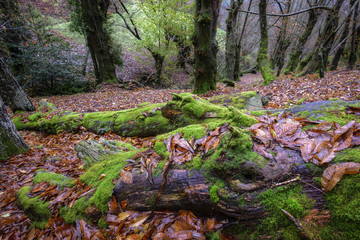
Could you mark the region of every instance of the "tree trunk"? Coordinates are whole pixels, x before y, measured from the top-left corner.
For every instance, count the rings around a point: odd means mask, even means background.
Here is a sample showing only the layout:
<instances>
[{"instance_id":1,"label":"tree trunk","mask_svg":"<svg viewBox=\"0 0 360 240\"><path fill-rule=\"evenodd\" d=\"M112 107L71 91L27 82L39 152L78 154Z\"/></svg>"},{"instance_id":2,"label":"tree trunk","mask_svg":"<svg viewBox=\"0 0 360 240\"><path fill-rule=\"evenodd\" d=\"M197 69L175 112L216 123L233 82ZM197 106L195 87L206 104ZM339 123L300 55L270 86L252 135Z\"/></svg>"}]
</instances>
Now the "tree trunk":
<instances>
[{"instance_id":1,"label":"tree trunk","mask_svg":"<svg viewBox=\"0 0 360 240\"><path fill-rule=\"evenodd\" d=\"M358 22L359 21L357 21L360 9L360 4L358 3L357 2L357 7L355 7L353 20L352 33L351 43L350 50L350 54L348 62L348 69L353 69L357 59L357 53L358 47L360 43L360 25L357 26Z\"/></svg>"},{"instance_id":2,"label":"tree trunk","mask_svg":"<svg viewBox=\"0 0 360 240\"><path fill-rule=\"evenodd\" d=\"M284 72L284 74L289 74L290 72L294 72L298 64L299 60L299 59L303 53L304 48L303 47L303 46L308 40L317 22L319 17L318 10L313 9L309 11L309 15L307 24L305 30L301 36L299 40L299 41L295 47L295 50L291 53L290 58L290 59Z\"/></svg>"},{"instance_id":3,"label":"tree trunk","mask_svg":"<svg viewBox=\"0 0 360 240\"><path fill-rule=\"evenodd\" d=\"M225 70L226 80L229 81L236 81L235 74L235 68L236 62L239 57L239 47L237 43L237 41L236 32L237 32L236 25L237 27L239 9L240 9L243 2L243 0L231 0L227 21L226 19L226 41L225 64Z\"/></svg>"},{"instance_id":4,"label":"tree trunk","mask_svg":"<svg viewBox=\"0 0 360 240\"><path fill-rule=\"evenodd\" d=\"M276 67L277 68L277 72L276 76L279 76L283 67L284 64L285 54L287 50L291 43L291 42L287 35L289 19L285 18L280 19L282 20L281 24L280 31L277 38L275 50L271 58L271 67L274 71ZM280 2L277 2L282 13L289 13L292 2L290 1L285 2L286 6L285 12L283 9Z\"/></svg>"},{"instance_id":5,"label":"tree trunk","mask_svg":"<svg viewBox=\"0 0 360 240\"><path fill-rule=\"evenodd\" d=\"M0 98L0 160L2 160L6 159L10 156L22 153L29 149L27 145L26 145L16 129L6 109L1 97Z\"/></svg>"},{"instance_id":6,"label":"tree trunk","mask_svg":"<svg viewBox=\"0 0 360 240\"><path fill-rule=\"evenodd\" d=\"M340 45L337 51L336 52L331 64L330 69L331 70L336 70L340 59L343 53L345 47L346 41L347 40L345 40L349 33L350 22L351 20L351 15L353 15L352 11L350 11L346 19L346 20L343 31L340 38L339 43ZM354 5L356 1L357 0L351 0L350 3L350 7L351 9ZM356 22L355 20L354 22Z\"/></svg>"},{"instance_id":7,"label":"tree trunk","mask_svg":"<svg viewBox=\"0 0 360 240\"><path fill-rule=\"evenodd\" d=\"M237 40L236 45L235 59L234 70L234 79L237 81L242 73L240 73L240 58L242 54L241 50L243 37L245 32L247 22L249 14L250 13L246 13L243 25L240 36L239 37ZM252 0L250 0L249 3L247 11L250 11L252 4Z\"/></svg>"},{"instance_id":8,"label":"tree trunk","mask_svg":"<svg viewBox=\"0 0 360 240\"><path fill-rule=\"evenodd\" d=\"M344 0L337 0L333 8L335 10L329 12L325 22L325 26L319 37L315 46L314 54L312 56L308 64L308 67L304 74L311 74L317 71L321 72L327 70L327 64L328 56L335 38L336 33L335 31L338 25L340 8Z\"/></svg>"},{"instance_id":9,"label":"tree trunk","mask_svg":"<svg viewBox=\"0 0 360 240\"><path fill-rule=\"evenodd\" d=\"M0 95L4 100L5 104L9 106L14 113L19 110L24 111L34 111L35 109L31 101L21 87L13 75L5 59L5 53L0 50L0 84L1 86L0 91Z\"/></svg>"},{"instance_id":10,"label":"tree trunk","mask_svg":"<svg viewBox=\"0 0 360 240\"><path fill-rule=\"evenodd\" d=\"M152 55L155 61L155 68L156 70L155 75L155 79L154 84L161 83L162 75L163 63L166 57L160 54L155 52L151 52Z\"/></svg>"},{"instance_id":11,"label":"tree trunk","mask_svg":"<svg viewBox=\"0 0 360 240\"><path fill-rule=\"evenodd\" d=\"M195 13L195 35L193 40L194 50L194 59L195 63L194 70L195 80L193 93L197 94L203 94L212 90L216 90L217 65L216 60L216 56L218 49L216 38L217 22L219 14L220 4L220 0L196 0L195 3L196 8Z\"/></svg>"},{"instance_id":12,"label":"tree trunk","mask_svg":"<svg viewBox=\"0 0 360 240\"><path fill-rule=\"evenodd\" d=\"M106 81L109 82L117 82L115 71L115 67L112 55L110 49L110 38L109 34L106 29L105 25L107 18L107 10L109 6L109 0L81 0L82 6L84 10L84 19L87 25L86 32L87 45L88 45L94 66L95 74L97 83L99 84Z\"/></svg>"},{"instance_id":13,"label":"tree trunk","mask_svg":"<svg viewBox=\"0 0 360 240\"><path fill-rule=\"evenodd\" d=\"M244 92L235 97L236 100L229 100L230 104L234 104L235 108L229 108L203 101L189 93L178 94L174 94L173 100L165 104L155 104L121 111L105 112L101 114L96 112L92 113L60 112L56 114L53 118L49 119L46 113L38 112L30 116L17 117L13 120L18 130L38 130L50 133L55 134L61 131L67 131L76 132L82 126L88 130L99 134L103 134L110 131L122 136L133 136L142 137L153 136L174 130L174 129L192 124L200 124L210 122L216 119L229 119L241 117L237 124L247 125L256 122L253 118L240 112L240 109L253 109L254 107L261 108L259 97L255 92ZM55 109L49 109L49 113ZM221 104L228 101L224 100ZM214 102L218 103L215 98ZM234 113L238 114L235 117Z\"/></svg>"},{"instance_id":14,"label":"tree trunk","mask_svg":"<svg viewBox=\"0 0 360 240\"><path fill-rule=\"evenodd\" d=\"M267 17L266 12L267 4L267 0L260 0L259 7L259 17L261 36L260 40L260 44L257 58L257 62L260 70L264 79L264 84L271 84L269 83L276 79L275 78L272 74L269 61L268 58L268 34Z\"/></svg>"}]
</instances>

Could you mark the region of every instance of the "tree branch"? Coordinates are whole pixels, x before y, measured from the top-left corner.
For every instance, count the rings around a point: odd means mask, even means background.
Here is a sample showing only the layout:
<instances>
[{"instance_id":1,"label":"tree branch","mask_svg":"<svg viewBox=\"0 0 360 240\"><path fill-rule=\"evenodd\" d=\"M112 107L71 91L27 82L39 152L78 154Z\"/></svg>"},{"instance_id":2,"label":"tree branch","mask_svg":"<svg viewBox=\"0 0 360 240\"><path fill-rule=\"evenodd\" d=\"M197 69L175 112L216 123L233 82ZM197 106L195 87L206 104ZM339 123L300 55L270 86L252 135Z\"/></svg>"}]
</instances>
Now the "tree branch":
<instances>
[{"instance_id":1,"label":"tree branch","mask_svg":"<svg viewBox=\"0 0 360 240\"><path fill-rule=\"evenodd\" d=\"M275 14L267 13L267 16L280 17L287 17L299 14L304 13L311 10L318 9L323 9L331 11L335 10L334 9L330 7L326 6L315 6L317 7L312 7L296 12L285 14ZM252 14L259 15L259 13L258 12L254 12L250 11L240 10L240 12L242 12Z\"/></svg>"},{"instance_id":2,"label":"tree branch","mask_svg":"<svg viewBox=\"0 0 360 240\"><path fill-rule=\"evenodd\" d=\"M127 29L130 31L133 36L139 40L142 40L139 34L136 26L131 17L129 19L133 28L131 28L126 19L124 15L121 13L116 5L115 0L112 0L116 13L122 18L125 24ZM119 0L119 2L126 13L127 13L129 17L130 15L127 9L124 4L123 4L121 0Z\"/></svg>"}]
</instances>

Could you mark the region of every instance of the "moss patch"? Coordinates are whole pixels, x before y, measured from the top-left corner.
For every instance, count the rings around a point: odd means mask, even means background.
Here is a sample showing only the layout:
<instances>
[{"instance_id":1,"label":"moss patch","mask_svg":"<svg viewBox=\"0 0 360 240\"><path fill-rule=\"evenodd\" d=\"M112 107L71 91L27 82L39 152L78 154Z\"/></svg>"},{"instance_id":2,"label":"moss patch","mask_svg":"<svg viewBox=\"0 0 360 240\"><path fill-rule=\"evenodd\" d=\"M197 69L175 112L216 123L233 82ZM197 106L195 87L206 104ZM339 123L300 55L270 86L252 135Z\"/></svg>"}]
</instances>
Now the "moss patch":
<instances>
[{"instance_id":1,"label":"moss patch","mask_svg":"<svg viewBox=\"0 0 360 240\"><path fill-rule=\"evenodd\" d=\"M38 170L36 176L34 177L33 184L36 184L41 182L50 181L48 182L52 185L58 185L62 190L64 187L68 187L70 188L74 186L74 184L75 180L67 177L61 174L57 174L52 172L50 172L43 170Z\"/></svg>"},{"instance_id":2,"label":"moss patch","mask_svg":"<svg viewBox=\"0 0 360 240\"><path fill-rule=\"evenodd\" d=\"M301 239L300 235L296 227L281 210L282 209L286 210L296 218L301 218L305 216L313 206L313 200L307 198L307 197L302 191L302 187L298 185L294 184L293 185L285 186L267 190L259 195L262 204L268 212L268 216L263 219L260 224L256 227L256 231L251 236L256 239L262 234L271 235L272 239L287 239L291 240L296 239Z\"/></svg>"},{"instance_id":3,"label":"moss patch","mask_svg":"<svg viewBox=\"0 0 360 240\"><path fill-rule=\"evenodd\" d=\"M31 198L26 195L30 192L30 186L25 186L18 191L17 196L17 200L19 204L25 212L27 215L32 221L32 226L33 226L37 228L45 229L47 223L50 217L50 212L48 208L49 206L49 202L45 202L39 201L39 197L37 197Z\"/></svg>"}]
</instances>

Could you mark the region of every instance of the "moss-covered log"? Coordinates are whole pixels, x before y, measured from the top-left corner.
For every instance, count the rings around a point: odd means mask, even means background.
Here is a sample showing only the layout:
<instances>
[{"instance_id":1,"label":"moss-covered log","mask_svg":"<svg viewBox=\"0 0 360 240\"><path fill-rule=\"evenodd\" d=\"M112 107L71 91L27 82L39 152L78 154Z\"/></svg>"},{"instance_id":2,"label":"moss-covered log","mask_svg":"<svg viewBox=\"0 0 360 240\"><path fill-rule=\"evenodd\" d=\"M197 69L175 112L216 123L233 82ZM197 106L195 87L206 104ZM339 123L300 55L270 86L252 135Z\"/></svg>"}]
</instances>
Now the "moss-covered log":
<instances>
[{"instance_id":1,"label":"moss-covered log","mask_svg":"<svg viewBox=\"0 0 360 240\"><path fill-rule=\"evenodd\" d=\"M297 150L274 145L271 154L265 158L254 152L251 133L241 126L252 124L252 120L235 107L221 107L200 99L189 94L174 95L174 100L163 106L162 111L169 121L179 119L188 125L156 137L156 142L148 149L137 149L129 144L105 141L96 142L90 141L80 143L76 148L79 158L83 159L86 171L79 179L81 183L92 187L86 197L79 197L71 208L60 207L59 214L69 223L75 223L76 219L83 218L94 221L93 217L106 213L110 199L114 196L118 203L127 203L127 210L178 209L188 209L201 214L219 214L237 219L241 223L249 224L260 223L253 233L255 237L264 234L270 235L275 239L282 237L286 239L298 239L301 235L298 231L282 212L282 208L300 220L313 208L322 210L327 200L336 217L321 234L340 233L349 239L359 232L356 228L359 222L353 209L360 208L358 179L360 175L347 176L346 184L340 183L336 190L325 195L320 189L319 180L324 168L305 163ZM196 147L191 159L179 164L170 161L168 138L178 133L189 142L195 142L205 136L216 135L217 144L205 151L197 153ZM294 114L319 118L328 113L337 121L342 117L344 122L351 118L343 115L346 104L328 101L328 104L312 103L291 109ZM18 201L33 220L43 226L48 216L46 205L51 203L43 203L28 197L26 193L30 191L30 187L25 187L18 192ZM360 151L358 147L342 151L335 157L334 162L351 161L360 162ZM51 180L52 184L73 185L73 181L40 171L33 183ZM156 197L163 182L162 170L169 166L163 191ZM336 224L337 218L349 225L351 232L343 229L344 224ZM200 119L205 116L201 123L191 124L193 119ZM223 130L218 135L214 132L221 126ZM96 214L89 214L88 209L95 209ZM313 228L314 234L320 234L318 228ZM349 105L358 106L359 102L350 102ZM347 215L341 214L341 207ZM263 111L256 114L264 114L267 112ZM205 107L211 106L211 111Z\"/></svg>"},{"instance_id":2,"label":"moss-covered log","mask_svg":"<svg viewBox=\"0 0 360 240\"><path fill-rule=\"evenodd\" d=\"M22 116L17 116L13 120L18 130L38 130L50 133L57 133L60 131L71 131L76 132L80 127L84 127L90 131L100 134L111 131L122 136L153 136L174 130L191 124L206 123L221 119L228 121L237 122L238 126L251 126L256 120L240 111L239 108L248 108L253 104L255 92L247 92L236 96L235 100L242 104L237 106L238 108L222 106L219 106L189 93L174 94L173 100L165 104L141 104L137 108L120 111L80 113L67 111L61 113L51 106L43 106L36 112L24 119Z\"/></svg>"}]
</instances>

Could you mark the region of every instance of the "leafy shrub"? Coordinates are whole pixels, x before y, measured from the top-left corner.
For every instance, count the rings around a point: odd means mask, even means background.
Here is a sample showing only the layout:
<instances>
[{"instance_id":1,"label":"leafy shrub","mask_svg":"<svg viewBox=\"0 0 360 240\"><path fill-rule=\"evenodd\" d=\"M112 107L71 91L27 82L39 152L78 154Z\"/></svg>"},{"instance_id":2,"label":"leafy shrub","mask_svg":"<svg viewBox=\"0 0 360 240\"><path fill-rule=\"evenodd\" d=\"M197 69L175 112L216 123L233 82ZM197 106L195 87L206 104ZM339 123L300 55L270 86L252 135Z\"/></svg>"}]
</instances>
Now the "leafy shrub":
<instances>
[{"instance_id":1,"label":"leafy shrub","mask_svg":"<svg viewBox=\"0 0 360 240\"><path fill-rule=\"evenodd\" d=\"M42 95L51 94L72 93L85 91L89 89L89 82L82 80L80 73L80 67L76 60L77 57L73 56L68 45L57 41L52 43L41 42L39 43L31 43L24 47L21 58L16 59L17 63L23 65L23 71L16 76L22 84L33 93Z\"/></svg>"}]
</instances>

